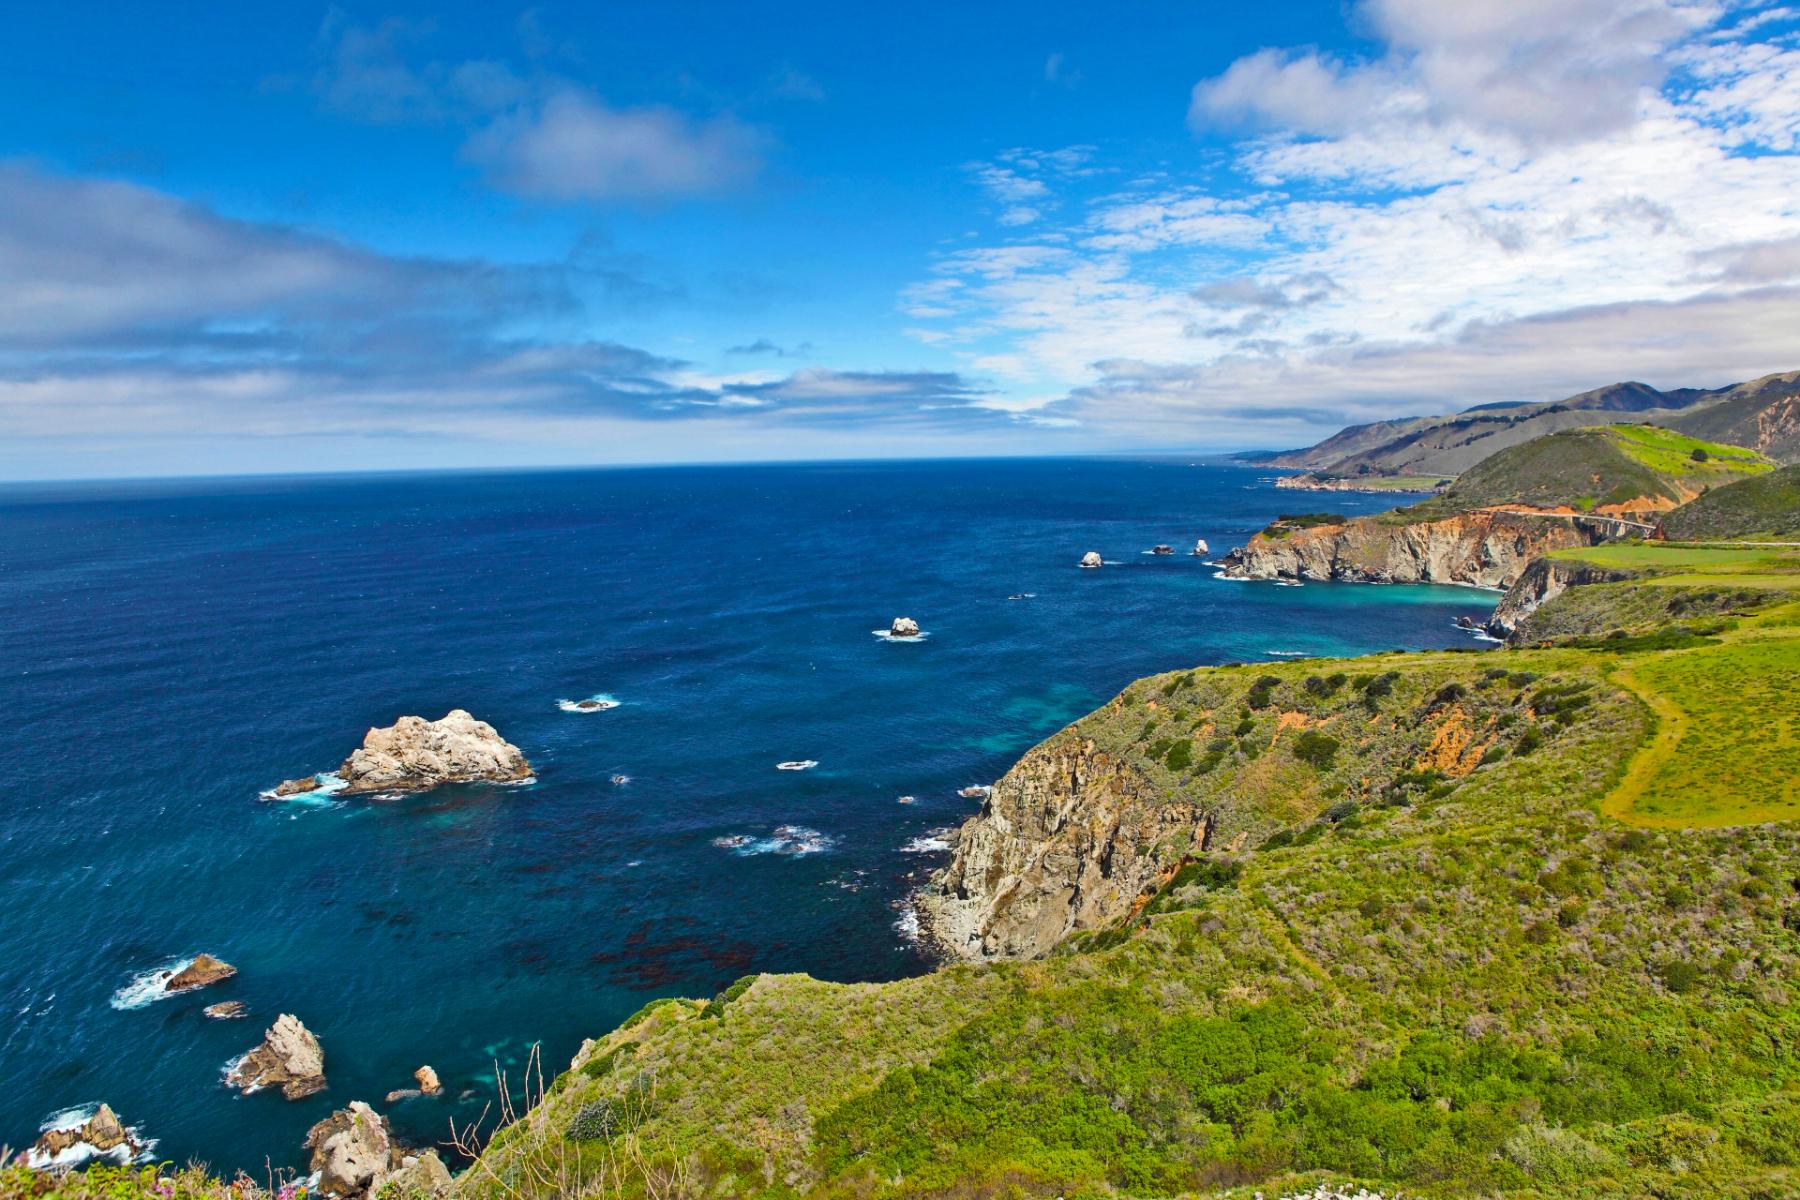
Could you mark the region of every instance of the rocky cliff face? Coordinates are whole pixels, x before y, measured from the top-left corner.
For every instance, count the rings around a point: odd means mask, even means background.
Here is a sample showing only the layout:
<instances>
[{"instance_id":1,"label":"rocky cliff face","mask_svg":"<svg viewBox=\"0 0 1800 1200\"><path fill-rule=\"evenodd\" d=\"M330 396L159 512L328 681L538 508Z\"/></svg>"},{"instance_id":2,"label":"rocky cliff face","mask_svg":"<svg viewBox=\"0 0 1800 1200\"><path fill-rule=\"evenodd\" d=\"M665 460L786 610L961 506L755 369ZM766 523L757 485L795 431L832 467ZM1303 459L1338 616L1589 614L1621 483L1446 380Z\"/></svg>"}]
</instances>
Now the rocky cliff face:
<instances>
[{"instance_id":1,"label":"rocky cliff face","mask_svg":"<svg viewBox=\"0 0 1800 1200\"><path fill-rule=\"evenodd\" d=\"M1479 510L1434 520L1395 525L1368 518L1289 531L1279 536L1259 534L1225 558L1225 574L1231 578L1446 583L1505 589L1517 580L1532 560L1554 549L1591 546L1608 537L1602 529L1582 521L1493 510Z\"/></svg>"},{"instance_id":2,"label":"rocky cliff face","mask_svg":"<svg viewBox=\"0 0 1800 1200\"><path fill-rule=\"evenodd\" d=\"M995 785L981 812L963 825L950 863L915 897L922 931L948 956L968 959L1025 958L1042 955L1071 933L1110 925L1127 918L1207 835L1207 818L1194 802L1162 796L1138 769L1100 749L1092 739L1067 732L1032 750Z\"/></svg>"},{"instance_id":3,"label":"rocky cliff face","mask_svg":"<svg viewBox=\"0 0 1800 1200\"><path fill-rule=\"evenodd\" d=\"M337 773L345 781L345 793L399 790L418 791L447 783L480 781L515 782L531 778L532 770L521 751L499 735L492 725L475 719L466 710L456 709L434 722L415 716L401 716L393 726L368 730L362 746L351 753Z\"/></svg>"},{"instance_id":4,"label":"rocky cliff face","mask_svg":"<svg viewBox=\"0 0 1800 1200\"><path fill-rule=\"evenodd\" d=\"M1488 631L1495 636L1515 640L1527 619L1540 607L1573 586L1617 581L1631 577L1629 572L1621 572L1587 564L1558 562L1550 559L1539 559L1532 562L1506 592L1489 621Z\"/></svg>"}]
</instances>

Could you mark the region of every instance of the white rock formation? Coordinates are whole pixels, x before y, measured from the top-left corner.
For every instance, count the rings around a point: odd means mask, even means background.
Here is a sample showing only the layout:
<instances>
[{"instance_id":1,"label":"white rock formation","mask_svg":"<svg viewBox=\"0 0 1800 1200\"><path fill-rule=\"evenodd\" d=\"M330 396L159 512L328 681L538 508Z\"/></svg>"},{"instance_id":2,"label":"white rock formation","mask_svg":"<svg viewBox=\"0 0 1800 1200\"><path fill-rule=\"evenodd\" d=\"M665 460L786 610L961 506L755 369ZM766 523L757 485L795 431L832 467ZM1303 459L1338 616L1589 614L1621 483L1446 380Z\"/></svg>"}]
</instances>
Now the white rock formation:
<instances>
[{"instance_id":1,"label":"white rock formation","mask_svg":"<svg viewBox=\"0 0 1800 1200\"><path fill-rule=\"evenodd\" d=\"M531 778L532 770L521 751L501 737L491 725L473 718L469 712L457 708L436 722L416 716L402 716L390 727L369 729L362 746L351 754L339 769L347 793L402 790L419 791L454 782L516 782Z\"/></svg>"}]
</instances>

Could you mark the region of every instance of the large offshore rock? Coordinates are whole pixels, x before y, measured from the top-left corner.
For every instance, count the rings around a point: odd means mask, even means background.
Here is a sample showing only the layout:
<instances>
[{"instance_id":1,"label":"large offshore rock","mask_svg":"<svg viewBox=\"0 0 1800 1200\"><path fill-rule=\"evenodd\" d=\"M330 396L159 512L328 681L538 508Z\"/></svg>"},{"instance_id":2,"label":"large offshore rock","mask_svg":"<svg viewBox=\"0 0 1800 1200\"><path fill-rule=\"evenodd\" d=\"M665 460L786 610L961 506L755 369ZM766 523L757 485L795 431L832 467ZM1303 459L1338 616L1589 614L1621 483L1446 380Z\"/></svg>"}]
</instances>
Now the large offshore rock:
<instances>
[{"instance_id":1,"label":"large offshore rock","mask_svg":"<svg viewBox=\"0 0 1800 1200\"><path fill-rule=\"evenodd\" d=\"M281 1014L267 1032L263 1042L232 1065L226 1076L227 1083L248 1093L268 1087L279 1087L288 1100L298 1100L324 1089L326 1085L323 1051L317 1039L293 1014Z\"/></svg>"},{"instance_id":2,"label":"large offshore rock","mask_svg":"<svg viewBox=\"0 0 1800 1200\"><path fill-rule=\"evenodd\" d=\"M501 737L494 727L476 719L466 711L457 708L435 722L416 716L401 716L393 726L369 729L361 746L346 759L337 773L345 782L345 792L418 791L453 782L519 782L530 778L533 771L521 751Z\"/></svg>"}]
</instances>

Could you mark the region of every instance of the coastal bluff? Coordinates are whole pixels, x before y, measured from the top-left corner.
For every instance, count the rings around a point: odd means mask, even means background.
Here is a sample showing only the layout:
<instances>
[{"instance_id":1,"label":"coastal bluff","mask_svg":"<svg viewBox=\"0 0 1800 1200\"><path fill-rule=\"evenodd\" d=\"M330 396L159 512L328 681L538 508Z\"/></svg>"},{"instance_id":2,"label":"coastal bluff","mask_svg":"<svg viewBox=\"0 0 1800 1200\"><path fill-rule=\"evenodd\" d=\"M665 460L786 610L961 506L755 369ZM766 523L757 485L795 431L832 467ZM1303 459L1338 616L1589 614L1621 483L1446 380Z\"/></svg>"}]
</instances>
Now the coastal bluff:
<instances>
[{"instance_id":1,"label":"coastal bluff","mask_svg":"<svg viewBox=\"0 0 1800 1200\"><path fill-rule=\"evenodd\" d=\"M444 784L468 782L522 782L533 777L533 770L520 749L507 741L491 726L459 708L434 722L412 715L400 717L392 726L369 729L361 745L340 766L337 773L344 783L343 793L427 790Z\"/></svg>"},{"instance_id":2,"label":"coastal bluff","mask_svg":"<svg viewBox=\"0 0 1800 1200\"><path fill-rule=\"evenodd\" d=\"M1131 914L1206 838L1208 820L1192 800L1166 796L1142 771L1077 732L1067 731L1027 753L993 788L979 812L960 828L951 861L914 897L922 933L948 957L976 960L1037 957L1046 953L1072 933L1108 926Z\"/></svg>"},{"instance_id":3,"label":"coastal bluff","mask_svg":"<svg viewBox=\"0 0 1800 1200\"><path fill-rule=\"evenodd\" d=\"M1379 517L1326 521L1297 528L1277 522L1225 556L1223 571L1227 578L1258 580L1284 579L1392 583L1439 583L1503 589L1511 586L1534 560L1554 550L1595 545L1609 536L1604 526L1585 521L1497 509L1485 509L1434 519L1402 523Z\"/></svg>"}]
</instances>

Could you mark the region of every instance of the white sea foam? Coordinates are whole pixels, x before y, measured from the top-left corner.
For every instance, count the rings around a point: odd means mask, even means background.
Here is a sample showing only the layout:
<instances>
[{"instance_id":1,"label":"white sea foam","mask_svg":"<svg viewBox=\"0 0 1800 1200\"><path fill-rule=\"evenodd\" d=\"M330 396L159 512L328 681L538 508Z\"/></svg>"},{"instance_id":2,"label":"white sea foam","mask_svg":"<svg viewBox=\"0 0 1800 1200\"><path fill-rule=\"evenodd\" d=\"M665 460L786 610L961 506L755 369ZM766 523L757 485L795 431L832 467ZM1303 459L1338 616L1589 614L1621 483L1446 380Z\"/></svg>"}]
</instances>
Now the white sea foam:
<instances>
[{"instance_id":1,"label":"white sea foam","mask_svg":"<svg viewBox=\"0 0 1800 1200\"><path fill-rule=\"evenodd\" d=\"M917 911L909 901L902 906L896 919L893 923L893 927L908 943L917 943L920 938L920 926Z\"/></svg>"},{"instance_id":2,"label":"white sea foam","mask_svg":"<svg viewBox=\"0 0 1800 1200\"><path fill-rule=\"evenodd\" d=\"M965 799L985 799L990 796L993 790L992 785L968 785L958 790L958 796Z\"/></svg>"},{"instance_id":3,"label":"white sea foam","mask_svg":"<svg viewBox=\"0 0 1800 1200\"><path fill-rule=\"evenodd\" d=\"M193 959L189 957L174 960L136 975L127 983L116 991L109 1001L110 1007L122 1011L138 1009L174 994L168 991L167 983L177 973L192 963Z\"/></svg>"},{"instance_id":4,"label":"white sea foam","mask_svg":"<svg viewBox=\"0 0 1800 1200\"><path fill-rule=\"evenodd\" d=\"M1037 593L1025 592L1010 595L1006 598L1010 601L1026 600L1036 598Z\"/></svg>"},{"instance_id":5,"label":"white sea foam","mask_svg":"<svg viewBox=\"0 0 1800 1200\"><path fill-rule=\"evenodd\" d=\"M1290 650L1264 650L1264 654L1270 656L1289 658L1311 657L1307 652Z\"/></svg>"},{"instance_id":6,"label":"white sea foam","mask_svg":"<svg viewBox=\"0 0 1800 1200\"><path fill-rule=\"evenodd\" d=\"M714 845L742 856L772 854L788 856L801 856L830 850L836 843L834 838L811 828L794 825L783 825L775 828L767 837L757 838L747 835L730 835L712 840Z\"/></svg>"},{"instance_id":7,"label":"white sea foam","mask_svg":"<svg viewBox=\"0 0 1800 1200\"><path fill-rule=\"evenodd\" d=\"M259 792L259 798L304 807L330 807L340 803L333 798L349 785L334 772L322 772L314 776L319 785L308 791L278 797L273 788Z\"/></svg>"},{"instance_id":8,"label":"white sea foam","mask_svg":"<svg viewBox=\"0 0 1800 1200\"><path fill-rule=\"evenodd\" d=\"M812 769L819 765L817 760L794 760L784 761L776 764L776 769L786 771L802 771Z\"/></svg>"},{"instance_id":9,"label":"white sea foam","mask_svg":"<svg viewBox=\"0 0 1800 1200\"><path fill-rule=\"evenodd\" d=\"M901 636L893 634L891 630L885 629L871 631L874 636L888 642L895 643L920 642L928 639L930 635L927 631L921 631L916 634Z\"/></svg>"},{"instance_id":10,"label":"white sea foam","mask_svg":"<svg viewBox=\"0 0 1800 1200\"><path fill-rule=\"evenodd\" d=\"M79 1143L53 1156L45 1154L33 1148L22 1155L26 1165L34 1169L74 1167L95 1159L101 1159L121 1165L154 1160L155 1139L145 1139L139 1126L125 1126L127 1132L140 1149L134 1156L128 1142L103 1153L87 1143ZM98 1110L98 1102L70 1107L53 1113L39 1127L40 1134L58 1130L72 1130L86 1124Z\"/></svg>"},{"instance_id":11,"label":"white sea foam","mask_svg":"<svg viewBox=\"0 0 1800 1200\"><path fill-rule=\"evenodd\" d=\"M901 853L918 854L943 852L951 849L950 843L945 839L950 829L944 828L929 831L908 841L900 847Z\"/></svg>"},{"instance_id":12,"label":"white sea foam","mask_svg":"<svg viewBox=\"0 0 1800 1200\"><path fill-rule=\"evenodd\" d=\"M1213 578L1232 582L1243 582L1248 583L1257 581L1250 578L1229 576L1222 568L1213 573Z\"/></svg>"},{"instance_id":13,"label":"white sea foam","mask_svg":"<svg viewBox=\"0 0 1800 1200\"><path fill-rule=\"evenodd\" d=\"M897 803L904 805L910 805L916 803L916 796L908 794L909 795L903 795L897 798Z\"/></svg>"},{"instance_id":14,"label":"white sea foam","mask_svg":"<svg viewBox=\"0 0 1800 1200\"><path fill-rule=\"evenodd\" d=\"M559 699L556 706L564 712L586 714L607 711L619 707L622 702L609 694L598 693L581 700Z\"/></svg>"},{"instance_id":15,"label":"white sea foam","mask_svg":"<svg viewBox=\"0 0 1800 1200\"><path fill-rule=\"evenodd\" d=\"M612 775L610 781L613 786L623 786L628 785L632 780L632 776L621 773Z\"/></svg>"}]
</instances>

